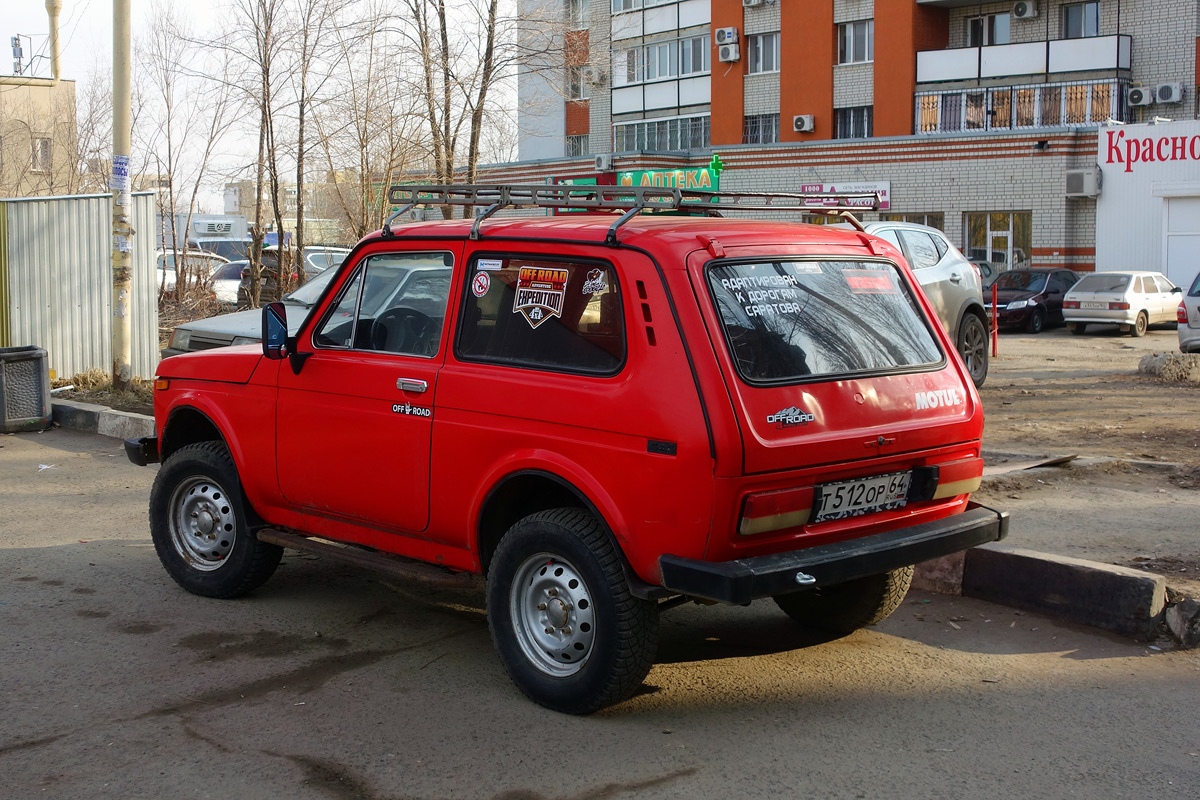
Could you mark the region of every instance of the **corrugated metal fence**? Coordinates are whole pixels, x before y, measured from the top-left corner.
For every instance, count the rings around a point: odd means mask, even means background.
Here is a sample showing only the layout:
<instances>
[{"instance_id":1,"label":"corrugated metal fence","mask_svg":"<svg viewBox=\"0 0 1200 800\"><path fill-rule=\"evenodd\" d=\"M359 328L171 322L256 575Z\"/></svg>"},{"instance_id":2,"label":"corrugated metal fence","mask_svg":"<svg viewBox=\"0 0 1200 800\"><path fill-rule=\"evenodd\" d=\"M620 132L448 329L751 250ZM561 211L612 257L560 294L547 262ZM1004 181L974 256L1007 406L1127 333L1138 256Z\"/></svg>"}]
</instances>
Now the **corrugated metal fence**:
<instances>
[{"instance_id":1,"label":"corrugated metal fence","mask_svg":"<svg viewBox=\"0 0 1200 800\"><path fill-rule=\"evenodd\" d=\"M38 345L47 351L49 368L64 378L95 367L110 373L112 365L111 195L88 195L67 197L0 199L0 346ZM131 256L132 372L135 377L152 378L159 359L157 297L155 277L156 242L152 238L156 210L153 192L133 194L133 227L136 232Z\"/></svg>"}]
</instances>

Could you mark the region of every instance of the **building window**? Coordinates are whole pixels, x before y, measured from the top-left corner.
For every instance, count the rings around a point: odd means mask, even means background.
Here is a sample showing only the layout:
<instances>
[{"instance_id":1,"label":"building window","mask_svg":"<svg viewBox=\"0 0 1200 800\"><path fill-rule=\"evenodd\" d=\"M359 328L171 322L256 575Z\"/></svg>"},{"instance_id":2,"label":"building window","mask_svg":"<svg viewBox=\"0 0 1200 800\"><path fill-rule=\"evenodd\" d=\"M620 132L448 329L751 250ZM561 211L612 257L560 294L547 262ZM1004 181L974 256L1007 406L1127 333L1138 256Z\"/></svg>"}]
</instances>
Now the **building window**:
<instances>
[{"instance_id":1,"label":"building window","mask_svg":"<svg viewBox=\"0 0 1200 800\"><path fill-rule=\"evenodd\" d=\"M873 19L840 24L838 28L839 52L838 63L841 64L869 62L873 60Z\"/></svg>"},{"instance_id":2,"label":"building window","mask_svg":"<svg viewBox=\"0 0 1200 800\"><path fill-rule=\"evenodd\" d=\"M964 212L964 243L963 252L969 259L987 261L999 271L1029 266L1032 240L1032 212Z\"/></svg>"},{"instance_id":3,"label":"building window","mask_svg":"<svg viewBox=\"0 0 1200 800\"><path fill-rule=\"evenodd\" d=\"M699 36L680 40L680 75L710 72L710 57L711 49L707 36Z\"/></svg>"},{"instance_id":4,"label":"building window","mask_svg":"<svg viewBox=\"0 0 1200 800\"><path fill-rule=\"evenodd\" d=\"M861 106L847 108L835 109L835 128L834 139L868 138L873 135L873 106Z\"/></svg>"},{"instance_id":5,"label":"building window","mask_svg":"<svg viewBox=\"0 0 1200 800\"><path fill-rule=\"evenodd\" d=\"M587 28L587 0L566 0L566 9L569 29L574 30L581 30Z\"/></svg>"},{"instance_id":6,"label":"building window","mask_svg":"<svg viewBox=\"0 0 1200 800\"><path fill-rule=\"evenodd\" d=\"M586 100L589 96L587 83L584 78L582 66L571 66L567 68L567 82L566 91L568 100Z\"/></svg>"},{"instance_id":7,"label":"building window","mask_svg":"<svg viewBox=\"0 0 1200 800\"><path fill-rule=\"evenodd\" d=\"M1004 129L1090 125L1100 124L1111 118L1123 122L1128 114L1124 99L1126 81L1108 81L1030 85L964 91L958 90L916 95L916 133L1000 130Z\"/></svg>"},{"instance_id":8,"label":"building window","mask_svg":"<svg viewBox=\"0 0 1200 800\"><path fill-rule=\"evenodd\" d=\"M615 151L649 150L656 151L673 151L705 149L711 145L711 122L709 114L701 116L650 120L614 125L614 135Z\"/></svg>"},{"instance_id":9,"label":"building window","mask_svg":"<svg viewBox=\"0 0 1200 800\"><path fill-rule=\"evenodd\" d=\"M880 213L879 217L880 221L906 222L925 225L945 231L945 215L941 212L930 212L928 213Z\"/></svg>"},{"instance_id":10,"label":"building window","mask_svg":"<svg viewBox=\"0 0 1200 800\"><path fill-rule=\"evenodd\" d=\"M662 4L677 2L677 0L612 0L612 10L614 14L626 11L635 10L644 7L649 7Z\"/></svg>"},{"instance_id":11,"label":"building window","mask_svg":"<svg viewBox=\"0 0 1200 800\"><path fill-rule=\"evenodd\" d=\"M972 17L966 19L967 39L968 46L973 47L1008 44L1010 40L1010 13L999 13Z\"/></svg>"},{"instance_id":12,"label":"building window","mask_svg":"<svg viewBox=\"0 0 1200 800\"><path fill-rule=\"evenodd\" d=\"M646 46L645 51L645 80L652 80L677 76L679 63L679 41L657 43Z\"/></svg>"},{"instance_id":13,"label":"building window","mask_svg":"<svg viewBox=\"0 0 1200 800\"><path fill-rule=\"evenodd\" d=\"M779 113L771 114L748 115L744 117L743 135L742 142L746 144L759 144L774 143L779 141Z\"/></svg>"},{"instance_id":14,"label":"building window","mask_svg":"<svg viewBox=\"0 0 1200 800\"><path fill-rule=\"evenodd\" d=\"M1062 6L1062 38L1066 39L1090 37L1095 37L1099 35L1099 2L1087 2Z\"/></svg>"},{"instance_id":15,"label":"building window","mask_svg":"<svg viewBox=\"0 0 1200 800\"><path fill-rule=\"evenodd\" d=\"M711 47L707 36L703 36L660 42L633 49L616 51L613 56L614 74L614 84L618 86L634 84L648 81L709 72Z\"/></svg>"},{"instance_id":16,"label":"building window","mask_svg":"<svg viewBox=\"0 0 1200 800\"><path fill-rule=\"evenodd\" d=\"M32 138L31 168L33 172L50 172L51 168L51 138Z\"/></svg>"},{"instance_id":17,"label":"building window","mask_svg":"<svg viewBox=\"0 0 1200 800\"><path fill-rule=\"evenodd\" d=\"M780 36L779 32L747 35L747 70L749 74L755 74L775 72L779 71L779 48Z\"/></svg>"},{"instance_id":18,"label":"building window","mask_svg":"<svg viewBox=\"0 0 1200 800\"><path fill-rule=\"evenodd\" d=\"M565 147L565 154L567 157L584 156L589 154L589 136L585 134L583 135L570 135L566 136Z\"/></svg>"}]
</instances>

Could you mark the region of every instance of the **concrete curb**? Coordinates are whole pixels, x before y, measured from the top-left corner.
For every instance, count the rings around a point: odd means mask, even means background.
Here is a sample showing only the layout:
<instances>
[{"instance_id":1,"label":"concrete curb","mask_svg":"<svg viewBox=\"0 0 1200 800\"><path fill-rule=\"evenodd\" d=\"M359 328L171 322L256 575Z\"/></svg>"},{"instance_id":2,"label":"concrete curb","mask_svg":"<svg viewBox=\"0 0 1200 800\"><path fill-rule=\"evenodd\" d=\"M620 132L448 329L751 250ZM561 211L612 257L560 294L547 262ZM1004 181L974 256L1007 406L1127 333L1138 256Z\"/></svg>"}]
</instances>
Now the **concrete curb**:
<instances>
[{"instance_id":1,"label":"concrete curb","mask_svg":"<svg viewBox=\"0 0 1200 800\"><path fill-rule=\"evenodd\" d=\"M94 433L120 439L154 436L154 418L147 415L114 410L105 406L87 403L53 399L52 404L52 420L61 427L78 431Z\"/></svg>"}]
</instances>

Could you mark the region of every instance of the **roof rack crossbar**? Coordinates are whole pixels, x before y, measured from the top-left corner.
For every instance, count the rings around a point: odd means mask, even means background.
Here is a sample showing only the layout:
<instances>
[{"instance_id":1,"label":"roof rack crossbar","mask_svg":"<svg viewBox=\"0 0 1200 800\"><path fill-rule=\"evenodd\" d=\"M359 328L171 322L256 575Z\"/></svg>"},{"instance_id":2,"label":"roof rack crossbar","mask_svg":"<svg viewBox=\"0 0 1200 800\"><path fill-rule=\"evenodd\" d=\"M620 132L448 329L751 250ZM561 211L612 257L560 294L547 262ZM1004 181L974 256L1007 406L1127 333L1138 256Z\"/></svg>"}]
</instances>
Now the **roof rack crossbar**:
<instances>
[{"instance_id":1,"label":"roof rack crossbar","mask_svg":"<svg viewBox=\"0 0 1200 800\"><path fill-rule=\"evenodd\" d=\"M487 209L475 218L469 238L478 240L482 221L504 208L531 208L613 211L625 211L606 234L606 244L615 245L618 229L641 211L671 211L721 216L722 212L740 210L801 212L841 217L859 229L864 228L852 212L878 209L882 202L878 192L803 194L795 193L743 192L716 192L676 187L579 185L575 184L456 184L452 185L415 184L391 186L388 193L389 202L402 207L389 217L382 230L385 237L392 236L391 222L419 205L483 206Z\"/></svg>"}]
</instances>

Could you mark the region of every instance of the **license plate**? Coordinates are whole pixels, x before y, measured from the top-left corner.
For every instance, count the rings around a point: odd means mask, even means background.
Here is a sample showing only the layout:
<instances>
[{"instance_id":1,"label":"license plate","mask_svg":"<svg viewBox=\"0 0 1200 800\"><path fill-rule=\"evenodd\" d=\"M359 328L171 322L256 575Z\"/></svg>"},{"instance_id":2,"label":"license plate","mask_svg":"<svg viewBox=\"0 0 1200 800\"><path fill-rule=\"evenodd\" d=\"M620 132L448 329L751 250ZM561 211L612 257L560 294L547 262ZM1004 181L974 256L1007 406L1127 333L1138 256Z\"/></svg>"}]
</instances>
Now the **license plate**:
<instances>
[{"instance_id":1,"label":"license plate","mask_svg":"<svg viewBox=\"0 0 1200 800\"><path fill-rule=\"evenodd\" d=\"M1084 309L1088 309L1107 310L1110 305L1106 302L1081 302L1080 307Z\"/></svg>"},{"instance_id":2,"label":"license plate","mask_svg":"<svg viewBox=\"0 0 1200 800\"><path fill-rule=\"evenodd\" d=\"M867 478L820 485L814 522L820 522L857 516L878 511L904 507L911 480L911 472L906 471Z\"/></svg>"}]
</instances>

